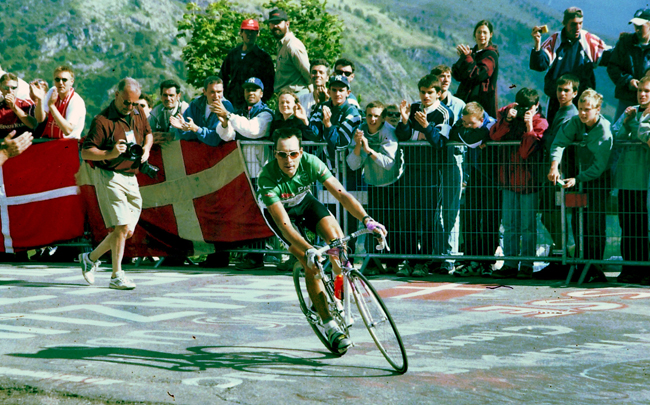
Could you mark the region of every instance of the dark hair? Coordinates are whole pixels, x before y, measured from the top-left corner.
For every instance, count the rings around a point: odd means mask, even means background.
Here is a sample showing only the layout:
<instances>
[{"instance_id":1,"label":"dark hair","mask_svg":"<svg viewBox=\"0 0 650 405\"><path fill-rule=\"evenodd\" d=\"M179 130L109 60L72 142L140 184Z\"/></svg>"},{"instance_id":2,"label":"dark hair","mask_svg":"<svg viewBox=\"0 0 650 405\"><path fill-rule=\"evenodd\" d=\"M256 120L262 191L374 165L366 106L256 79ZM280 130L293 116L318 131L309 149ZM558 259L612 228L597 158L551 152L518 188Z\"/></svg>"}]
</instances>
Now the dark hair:
<instances>
[{"instance_id":1,"label":"dark hair","mask_svg":"<svg viewBox=\"0 0 650 405\"><path fill-rule=\"evenodd\" d=\"M209 86L215 83L218 84L223 84L223 79L218 76L208 76L204 81L204 89L207 90L208 86Z\"/></svg>"},{"instance_id":2,"label":"dark hair","mask_svg":"<svg viewBox=\"0 0 650 405\"><path fill-rule=\"evenodd\" d=\"M378 101L373 101L368 104L367 105L365 109L366 114L369 109L376 108L381 108L382 110L381 117L384 118L386 117L386 107L382 102Z\"/></svg>"},{"instance_id":3,"label":"dark hair","mask_svg":"<svg viewBox=\"0 0 650 405\"><path fill-rule=\"evenodd\" d=\"M580 82L579 78L573 74L569 73L567 73L558 78L556 82L556 88L561 85L570 84L572 85L573 91L577 93L579 88Z\"/></svg>"},{"instance_id":4,"label":"dark hair","mask_svg":"<svg viewBox=\"0 0 650 405\"><path fill-rule=\"evenodd\" d=\"M351 66L353 74L355 71L355 66L353 62L348 59L344 58L340 58L333 64L334 68L336 68L336 66L340 66L344 67L347 66Z\"/></svg>"},{"instance_id":5,"label":"dark hair","mask_svg":"<svg viewBox=\"0 0 650 405\"><path fill-rule=\"evenodd\" d=\"M316 59L311 61L310 66L310 70L315 66L324 66L329 69L329 64L327 60L320 58L321 59Z\"/></svg>"},{"instance_id":6,"label":"dark hair","mask_svg":"<svg viewBox=\"0 0 650 405\"><path fill-rule=\"evenodd\" d=\"M430 73L432 75L439 76L444 73L449 73L451 72L451 68L449 66L442 64L433 68Z\"/></svg>"},{"instance_id":7,"label":"dark hair","mask_svg":"<svg viewBox=\"0 0 650 405\"><path fill-rule=\"evenodd\" d=\"M152 97L149 95L145 93L141 93L140 98L140 100L145 100L150 108L152 107L153 103Z\"/></svg>"},{"instance_id":8,"label":"dark hair","mask_svg":"<svg viewBox=\"0 0 650 405\"><path fill-rule=\"evenodd\" d=\"M180 84L174 80L169 79L171 80L166 80L161 83L160 86L160 93L162 96L162 92L166 89L173 88L175 88L176 92L176 93L180 93L181 89Z\"/></svg>"},{"instance_id":9,"label":"dark hair","mask_svg":"<svg viewBox=\"0 0 650 405\"><path fill-rule=\"evenodd\" d=\"M535 89L523 88L518 91L516 95L515 100L518 105L518 107L528 109L533 106L539 103L540 98L538 93Z\"/></svg>"},{"instance_id":10,"label":"dark hair","mask_svg":"<svg viewBox=\"0 0 650 405\"><path fill-rule=\"evenodd\" d=\"M277 129L273 132L272 136L274 143L274 148L277 148L277 144L280 139L288 139L295 136L299 142L299 147L302 148L302 133L299 128L291 127L286 127Z\"/></svg>"},{"instance_id":11,"label":"dark hair","mask_svg":"<svg viewBox=\"0 0 650 405\"><path fill-rule=\"evenodd\" d=\"M494 33L494 29L492 23L488 20L481 20L476 24L474 28L473 34L474 38L477 30L482 26L486 26L491 34L493 35ZM492 38L490 38L489 45L492 45Z\"/></svg>"},{"instance_id":12,"label":"dark hair","mask_svg":"<svg viewBox=\"0 0 650 405\"><path fill-rule=\"evenodd\" d=\"M429 74L421 78L418 83L418 89L423 88L429 88L433 87L439 94L442 90L442 88L439 80L437 76Z\"/></svg>"},{"instance_id":13,"label":"dark hair","mask_svg":"<svg viewBox=\"0 0 650 405\"><path fill-rule=\"evenodd\" d=\"M571 20L575 18L583 18L583 12L580 8L576 7L570 7L564 11L563 21L562 24L564 25L568 23Z\"/></svg>"},{"instance_id":14,"label":"dark hair","mask_svg":"<svg viewBox=\"0 0 650 405\"><path fill-rule=\"evenodd\" d=\"M18 81L18 77L15 75L11 73L6 73L0 77L0 83L1 83L7 80Z\"/></svg>"}]
</instances>

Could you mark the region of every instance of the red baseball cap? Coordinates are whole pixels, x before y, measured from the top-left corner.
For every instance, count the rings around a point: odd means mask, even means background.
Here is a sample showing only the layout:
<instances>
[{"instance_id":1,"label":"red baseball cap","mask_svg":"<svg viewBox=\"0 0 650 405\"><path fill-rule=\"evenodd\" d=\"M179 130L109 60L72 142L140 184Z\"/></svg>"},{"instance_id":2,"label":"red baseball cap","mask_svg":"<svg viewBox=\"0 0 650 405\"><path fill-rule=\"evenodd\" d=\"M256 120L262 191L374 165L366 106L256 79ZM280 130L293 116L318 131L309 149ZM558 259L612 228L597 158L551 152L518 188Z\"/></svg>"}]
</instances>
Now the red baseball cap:
<instances>
[{"instance_id":1,"label":"red baseball cap","mask_svg":"<svg viewBox=\"0 0 650 405\"><path fill-rule=\"evenodd\" d=\"M246 30L259 31L259 25L257 21L253 19L247 19L242 22L241 26L241 30Z\"/></svg>"}]
</instances>

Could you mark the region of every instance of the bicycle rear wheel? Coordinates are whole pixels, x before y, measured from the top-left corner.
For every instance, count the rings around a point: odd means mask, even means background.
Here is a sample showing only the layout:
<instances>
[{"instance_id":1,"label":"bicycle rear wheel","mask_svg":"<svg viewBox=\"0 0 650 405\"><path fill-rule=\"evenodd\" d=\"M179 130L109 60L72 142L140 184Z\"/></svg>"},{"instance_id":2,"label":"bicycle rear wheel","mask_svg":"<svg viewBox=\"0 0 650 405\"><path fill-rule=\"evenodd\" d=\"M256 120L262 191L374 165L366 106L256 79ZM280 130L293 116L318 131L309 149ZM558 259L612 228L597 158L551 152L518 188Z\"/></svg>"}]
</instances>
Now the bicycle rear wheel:
<instances>
[{"instance_id":1,"label":"bicycle rear wheel","mask_svg":"<svg viewBox=\"0 0 650 405\"><path fill-rule=\"evenodd\" d=\"M331 352L337 355L342 355L329 343L325 329L318 314L313 306L307 289L306 282L302 267L296 266L294 269L293 275L294 283L300 307L306 317L308 322L316 335L326 348Z\"/></svg>"},{"instance_id":2,"label":"bicycle rear wheel","mask_svg":"<svg viewBox=\"0 0 650 405\"><path fill-rule=\"evenodd\" d=\"M348 281L358 309L363 320L370 334L381 353L393 368L400 373L405 373L408 368L408 362L406 352L401 337L393 320L383 301L374 288L363 275L356 270L351 270L348 276Z\"/></svg>"}]
</instances>

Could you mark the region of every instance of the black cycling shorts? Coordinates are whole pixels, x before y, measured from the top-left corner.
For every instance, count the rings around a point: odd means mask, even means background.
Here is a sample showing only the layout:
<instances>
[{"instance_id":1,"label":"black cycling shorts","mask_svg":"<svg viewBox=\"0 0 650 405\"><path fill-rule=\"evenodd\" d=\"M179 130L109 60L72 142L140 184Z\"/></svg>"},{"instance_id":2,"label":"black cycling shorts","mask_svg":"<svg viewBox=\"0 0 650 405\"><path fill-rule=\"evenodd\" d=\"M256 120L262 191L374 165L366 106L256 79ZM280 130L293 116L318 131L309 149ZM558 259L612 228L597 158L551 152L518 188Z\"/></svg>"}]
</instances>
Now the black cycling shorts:
<instances>
[{"instance_id":1,"label":"black cycling shorts","mask_svg":"<svg viewBox=\"0 0 650 405\"><path fill-rule=\"evenodd\" d=\"M331 212L309 192L300 203L292 207L285 207L288 215L298 227L299 232L301 226L309 230L315 234L317 234L316 229L317 224L324 218L328 216L332 216ZM291 245L284 237L280 229L276 224L268 210L264 209L264 214L270 227L277 236L288 245Z\"/></svg>"}]
</instances>

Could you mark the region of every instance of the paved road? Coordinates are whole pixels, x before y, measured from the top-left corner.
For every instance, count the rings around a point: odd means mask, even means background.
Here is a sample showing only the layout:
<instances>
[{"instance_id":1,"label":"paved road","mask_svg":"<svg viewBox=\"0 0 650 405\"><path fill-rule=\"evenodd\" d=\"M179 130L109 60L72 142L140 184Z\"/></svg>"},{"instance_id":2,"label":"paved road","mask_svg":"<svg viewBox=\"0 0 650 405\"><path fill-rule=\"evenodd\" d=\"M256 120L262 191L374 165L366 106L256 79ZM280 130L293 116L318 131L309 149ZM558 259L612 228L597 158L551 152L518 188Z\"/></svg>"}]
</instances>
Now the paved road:
<instances>
[{"instance_id":1,"label":"paved road","mask_svg":"<svg viewBox=\"0 0 650 405\"><path fill-rule=\"evenodd\" d=\"M168 270L128 269L138 286L133 292L108 290L109 268L99 273L95 287L86 285L75 265L0 265L0 388L0 402L10 403L11 393L21 392L27 403L126 403L205 404L233 403L252 404L283 403L401 403L470 404L488 403L525 404L646 404L650 402L649 374L650 366L650 289L613 283L592 284L585 288L557 288L552 282L514 281L503 287L484 279L456 279L449 275L425 279L375 278L372 283L381 291L402 333L409 355L410 371L404 376L394 374L358 322L352 337L357 345L341 358L330 356L310 330L298 307L291 276L272 272L205 271L189 267Z\"/></svg>"}]
</instances>

